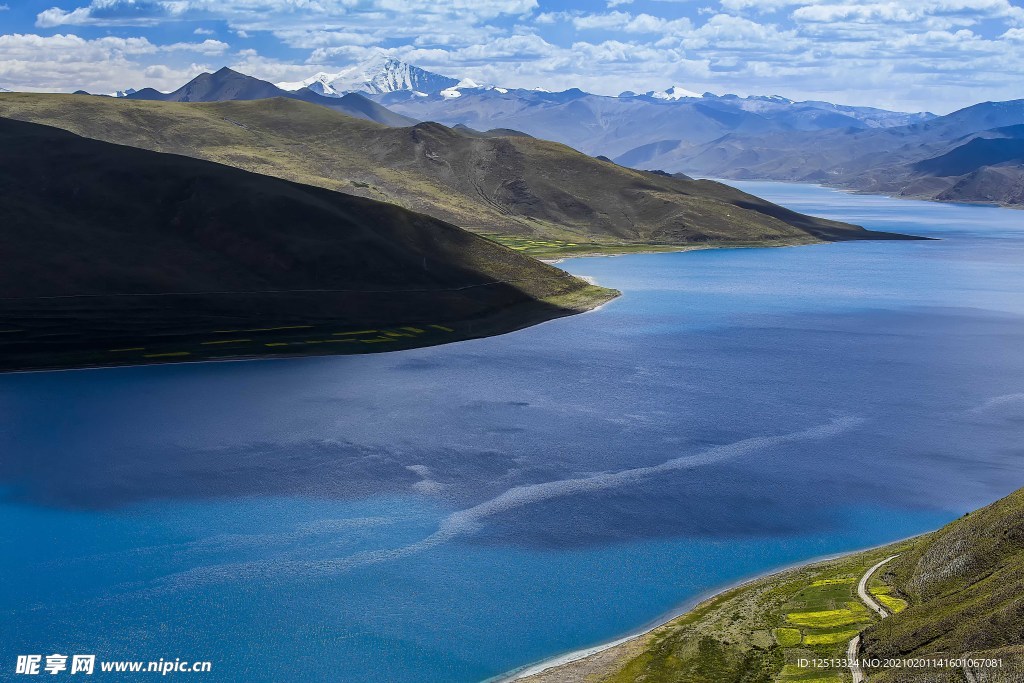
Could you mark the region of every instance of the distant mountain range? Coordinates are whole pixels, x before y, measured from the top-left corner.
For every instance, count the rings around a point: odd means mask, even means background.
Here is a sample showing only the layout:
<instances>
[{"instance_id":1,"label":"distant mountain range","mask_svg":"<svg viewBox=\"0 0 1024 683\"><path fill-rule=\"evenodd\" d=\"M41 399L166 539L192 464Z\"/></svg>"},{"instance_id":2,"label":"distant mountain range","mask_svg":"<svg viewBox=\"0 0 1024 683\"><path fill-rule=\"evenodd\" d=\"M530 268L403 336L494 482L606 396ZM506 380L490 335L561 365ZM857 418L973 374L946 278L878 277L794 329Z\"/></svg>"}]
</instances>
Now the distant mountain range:
<instances>
[{"instance_id":1,"label":"distant mountain range","mask_svg":"<svg viewBox=\"0 0 1024 683\"><path fill-rule=\"evenodd\" d=\"M367 61L336 74L320 73L302 81L277 85L294 93L306 88L328 97L358 92L410 118L481 129L502 128L519 130L536 137L558 141L592 155L621 156L640 146L671 140L689 145L708 142L731 132L759 133L775 131L823 130L837 128L884 128L929 120L933 114L892 112L873 108L836 105L825 102L796 102L780 96L699 95L678 85L641 94L628 91L614 97L595 95L576 89L557 92L480 85L470 80L443 76L380 54Z\"/></svg>"},{"instance_id":2,"label":"distant mountain range","mask_svg":"<svg viewBox=\"0 0 1024 683\"><path fill-rule=\"evenodd\" d=\"M591 154L618 157L642 146L672 140L684 145L701 144L731 133L757 133L856 128L881 128L928 120L930 114L908 114L865 108L846 107L818 102L794 102L778 97L740 97L733 95L671 98L662 93L614 97L594 95L575 89L555 93L533 90L511 90L492 88L458 88L458 99L441 95L419 97L403 92L374 97L392 110L420 120L434 120L450 125L462 124L475 128L502 127L516 129L537 137L559 141Z\"/></svg>"},{"instance_id":3,"label":"distant mountain range","mask_svg":"<svg viewBox=\"0 0 1024 683\"><path fill-rule=\"evenodd\" d=\"M710 177L818 182L857 190L948 201L981 201L1015 205L1024 201L1024 173L1018 147L984 140L1012 140L1021 137L1012 127L1024 124L1024 107L1021 102L983 103L940 118L930 113L907 113L813 101L796 102L780 96L697 95L680 86L638 94L626 91L615 97L594 95L577 89L555 92L487 86L434 73L380 54L365 62L334 73L320 73L300 81L275 85L226 69L202 75L170 94L148 89L121 93L127 98L187 102L205 102L286 97L319 105L363 119L401 128L425 120L475 130L498 129L560 142L591 155L609 157L622 166Z\"/></svg>"},{"instance_id":4,"label":"distant mountain range","mask_svg":"<svg viewBox=\"0 0 1024 683\"><path fill-rule=\"evenodd\" d=\"M721 178L758 179L822 183L861 191L944 201L989 202L1013 206L1024 205L1024 100L982 103L919 124L872 130L849 129L759 134L732 133L698 146L665 141L631 151L615 161L642 168L662 168Z\"/></svg>"},{"instance_id":5,"label":"distant mountain range","mask_svg":"<svg viewBox=\"0 0 1024 683\"><path fill-rule=\"evenodd\" d=\"M1018 143L1024 112L1021 102L984 103L941 117L928 113L907 113L813 101L796 102L780 96L699 95L680 86L639 94L627 91L616 97L597 96L577 89L555 92L485 86L435 74L394 60L380 59L348 71L360 77L339 83L333 92L359 91L398 113L414 118L482 129L501 127L564 143L590 154L609 156L621 165L724 178L763 179L824 183L858 190L945 201L982 201L1014 206L1024 203L1024 160ZM430 86L413 87L410 80L391 77L408 73Z\"/></svg>"},{"instance_id":6,"label":"distant mountain range","mask_svg":"<svg viewBox=\"0 0 1024 683\"><path fill-rule=\"evenodd\" d=\"M204 161L83 138L57 128L0 117L0 193L4 198L3 242L7 264L0 274L0 329L0 370L198 360L229 357L362 352L426 345L505 332L598 305L615 294L437 219L391 205Z\"/></svg>"},{"instance_id":7,"label":"distant mountain range","mask_svg":"<svg viewBox=\"0 0 1024 683\"><path fill-rule=\"evenodd\" d=\"M845 129L882 129L924 122L935 118L933 114L894 112L875 108L847 106L818 101L796 102L780 96L699 95L678 85L640 94L628 91L614 97L590 94L576 88L558 92L481 85L471 81L437 74L380 53L364 62L333 73L320 72L300 81L273 84L223 68L214 74L203 74L171 94L150 89L118 91L119 98L201 102L290 97L397 127L424 120L481 130L508 129L567 144L585 153L612 157L627 165L645 162L652 151L698 146L731 134L755 135Z\"/></svg>"},{"instance_id":8,"label":"distant mountain range","mask_svg":"<svg viewBox=\"0 0 1024 683\"><path fill-rule=\"evenodd\" d=\"M415 120L395 113L357 93L350 93L337 97L326 97L306 88L293 92L282 90L270 83L234 71L225 67L213 74L207 73L202 74L180 88L170 93L164 93L151 88L123 91L122 97L127 99L178 102L205 102L266 99L276 97L286 97L316 104L356 117L392 126L404 126L414 124Z\"/></svg>"}]
</instances>

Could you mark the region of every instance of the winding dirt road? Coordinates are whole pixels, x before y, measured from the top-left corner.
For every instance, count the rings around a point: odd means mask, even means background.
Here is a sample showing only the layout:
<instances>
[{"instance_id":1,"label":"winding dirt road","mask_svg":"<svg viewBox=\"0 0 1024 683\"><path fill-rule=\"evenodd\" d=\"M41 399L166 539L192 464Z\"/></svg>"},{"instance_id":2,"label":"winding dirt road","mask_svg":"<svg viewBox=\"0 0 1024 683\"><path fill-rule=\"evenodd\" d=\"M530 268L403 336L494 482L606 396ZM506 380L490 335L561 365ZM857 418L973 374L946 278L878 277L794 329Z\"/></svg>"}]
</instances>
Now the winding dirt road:
<instances>
[{"instance_id":1,"label":"winding dirt road","mask_svg":"<svg viewBox=\"0 0 1024 683\"><path fill-rule=\"evenodd\" d=\"M897 557L899 555L894 555L879 562L870 568L860 579L857 590L858 597L865 605L882 619L890 616L889 612L871 596L868 590L868 584L873 574L880 568ZM847 659L849 663L849 668L853 678L853 683L865 683L867 679L858 663L861 637L859 633L849 643L847 650Z\"/></svg>"}]
</instances>

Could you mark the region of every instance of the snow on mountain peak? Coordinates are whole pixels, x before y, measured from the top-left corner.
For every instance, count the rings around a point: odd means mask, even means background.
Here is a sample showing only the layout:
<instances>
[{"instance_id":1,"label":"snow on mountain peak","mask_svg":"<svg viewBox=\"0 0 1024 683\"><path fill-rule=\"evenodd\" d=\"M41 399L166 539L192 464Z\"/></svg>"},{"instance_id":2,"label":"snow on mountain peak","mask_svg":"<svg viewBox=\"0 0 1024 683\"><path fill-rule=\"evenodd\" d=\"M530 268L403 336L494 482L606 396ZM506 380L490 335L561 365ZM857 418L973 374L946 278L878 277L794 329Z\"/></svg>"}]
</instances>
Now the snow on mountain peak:
<instances>
[{"instance_id":1,"label":"snow on mountain peak","mask_svg":"<svg viewBox=\"0 0 1024 683\"><path fill-rule=\"evenodd\" d=\"M328 96L337 97L342 94L335 91L330 84L334 76L325 72L320 72L302 81L290 82L284 82L276 84L278 88L288 91L295 91L304 88L308 88L319 94Z\"/></svg>"},{"instance_id":2,"label":"snow on mountain peak","mask_svg":"<svg viewBox=\"0 0 1024 683\"><path fill-rule=\"evenodd\" d=\"M361 63L347 67L336 73L319 73L302 81L278 83L278 87L285 90L296 90L307 87L323 95L338 97L349 92L360 92L370 94L383 94L399 91L406 91L415 93L434 94L460 85L460 80L433 73L401 61L384 53L377 53Z\"/></svg>"},{"instance_id":3,"label":"snow on mountain peak","mask_svg":"<svg viewBox=\"0 0 1024 683\"><path fill-rule=\"evenodd\" d=\"M688 98L701 98L702 95L686 89L678 85L674 85L663 91L651 91L646 93L647 96L655 99L666 100L678 100Z\"/></svg>"}]
</instances>

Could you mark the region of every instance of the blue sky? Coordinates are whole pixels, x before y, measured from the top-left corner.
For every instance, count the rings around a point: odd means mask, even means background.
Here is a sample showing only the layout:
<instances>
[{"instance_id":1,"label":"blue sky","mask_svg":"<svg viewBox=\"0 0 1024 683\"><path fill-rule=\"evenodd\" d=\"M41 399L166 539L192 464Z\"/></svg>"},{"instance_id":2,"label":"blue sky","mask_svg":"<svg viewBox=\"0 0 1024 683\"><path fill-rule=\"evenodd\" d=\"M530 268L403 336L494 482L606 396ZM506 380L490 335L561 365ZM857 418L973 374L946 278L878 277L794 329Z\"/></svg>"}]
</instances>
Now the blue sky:
<instances>
[{"instance_id":1,"label":"blue sky","mask_svg":"<svg viewBox=\"0 0 1024 683\"><path fill-rule=\"evenodd\" d=\"M943 113L978 101L1024 98L1024 6L1010 0L915 0L854 2L839 0L0 0L0 86L8 89L103 92L148 85L169 91L201 72L227 66L272 81L295 80L357 62L378 49L442 74L512 87L580 88L601 94L659 89L675 84L700 92L765 94Z\"/></svg>"}]
</instances>

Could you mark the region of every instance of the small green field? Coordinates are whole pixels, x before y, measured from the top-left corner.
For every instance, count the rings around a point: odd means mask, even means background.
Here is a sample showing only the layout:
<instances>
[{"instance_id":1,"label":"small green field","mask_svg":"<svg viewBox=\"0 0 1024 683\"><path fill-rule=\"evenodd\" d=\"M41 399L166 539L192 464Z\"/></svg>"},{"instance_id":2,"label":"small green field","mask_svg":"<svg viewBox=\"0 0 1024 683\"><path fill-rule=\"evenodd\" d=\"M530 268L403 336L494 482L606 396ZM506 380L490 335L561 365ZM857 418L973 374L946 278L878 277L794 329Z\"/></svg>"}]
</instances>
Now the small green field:
<instances>
[{"instance_id":1,"label":"small green field","mask_svg":"<svg viewBox=\"0 0 1024 683\"><path fill-rule=\"evenodd\" d=\"M786 664L774 680L780 682L825 683L846 681L846 670L829 670L813 667L803 667L798 664L801 659L816 658L843 658L848 642L877 619L856 597L856 587L861 575L871 565L859 559L841 563L826 573L800 586L788 584L797 590L790 593L780 610L785 627L775 629L776 641L783 650Z\"/></svg>"},{"instance_id":2,"label":"small green field","mask_svg":"<svg viewBox=\"0 0 1024 683\"><path fill-rule=\"evenodd\" d=\"M830 673L817 670L801 668L795 665L788 664L783 667L783 670L775 680L780 682L789 683L843 683L845 679L842 673Z\"/></svg>"},{"instance_id":3,"label":"small green field","mask_svg":"<svg viewBox=\"0 0 1024 683\"><path fill-rule=\"evenodd\" d=\"M892 594L893 592L892 588L874 576L869 587L869 592L887 609L893 614L897 614L908 608L908 602Z\"/></svg>"}]
</instances>

